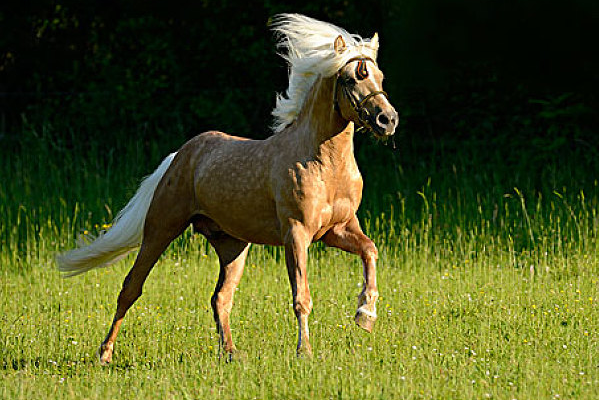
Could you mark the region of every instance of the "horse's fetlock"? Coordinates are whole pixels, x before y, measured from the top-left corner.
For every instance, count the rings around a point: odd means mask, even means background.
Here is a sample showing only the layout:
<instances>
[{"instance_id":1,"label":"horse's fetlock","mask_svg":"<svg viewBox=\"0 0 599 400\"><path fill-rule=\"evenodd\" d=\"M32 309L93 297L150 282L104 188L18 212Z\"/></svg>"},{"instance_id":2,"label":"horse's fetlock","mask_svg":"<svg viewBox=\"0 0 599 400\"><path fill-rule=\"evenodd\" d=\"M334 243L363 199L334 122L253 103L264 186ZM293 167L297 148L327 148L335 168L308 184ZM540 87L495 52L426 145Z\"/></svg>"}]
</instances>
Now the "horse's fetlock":
<instances>
[{"instance_id":1,"label":"horse's fetlock","mask_svg":"<svg viewBox=\"0 0 599 400\"><path fill-rule=\"evenodd\" d=\"M312 303L311 299L308 301L303 301L305 300L300 301L296 301L294 304L294 310L296 314L303 315L310 314L310 313L312 309Z\"/></svg>"},{"instance_id":2,"label":"horse's fetlock","mask_svg":"<svg viewBox=\"0 0 599 400\"><path fill-rule=\"evenodd\" d=\"M360 305L368 304L372 304L376 302L379 298L379 294L378 290L374 289L364 289L358 296L359 301Z\"/></svg>"}]
</instances>

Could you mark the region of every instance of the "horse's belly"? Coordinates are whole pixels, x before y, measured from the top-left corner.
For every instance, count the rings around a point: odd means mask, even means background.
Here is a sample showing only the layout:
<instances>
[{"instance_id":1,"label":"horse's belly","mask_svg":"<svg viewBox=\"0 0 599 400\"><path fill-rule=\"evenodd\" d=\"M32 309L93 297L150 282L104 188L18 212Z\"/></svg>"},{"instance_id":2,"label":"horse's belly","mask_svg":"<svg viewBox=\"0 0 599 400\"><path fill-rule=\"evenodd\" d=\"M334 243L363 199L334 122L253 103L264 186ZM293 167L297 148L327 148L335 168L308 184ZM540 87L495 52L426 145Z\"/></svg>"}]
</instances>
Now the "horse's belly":
<instances>
[{"instance_id":1,"label":"horse's belly","mask_svg":"<svg viewBox=\"0 0 599 400\"><path fill-rule=\"evenodd\" d=\"M268 196L263 185L251 188L247 186L243 189L238 187L221 184L219 185L206 185L196 191L200 208L199 212L217 223L222 230L231 235L248 242L262 244L281 245L281 234L274 201Z\"/></svg>"},{"instance_id":2,"label":"horse's belly","mask_svg":"<svg viewBox=\"0 0 599 400\"><path fill-rule=\"evenodd\" d=\"M249 209L247 211L240 209L239 211L229 212L218 210L208 210L202 211L221 227L221 229L230 235L245 241L259 244L282 245L279 222L275 215L263 210Z\"/></svg>"}]
</instances>

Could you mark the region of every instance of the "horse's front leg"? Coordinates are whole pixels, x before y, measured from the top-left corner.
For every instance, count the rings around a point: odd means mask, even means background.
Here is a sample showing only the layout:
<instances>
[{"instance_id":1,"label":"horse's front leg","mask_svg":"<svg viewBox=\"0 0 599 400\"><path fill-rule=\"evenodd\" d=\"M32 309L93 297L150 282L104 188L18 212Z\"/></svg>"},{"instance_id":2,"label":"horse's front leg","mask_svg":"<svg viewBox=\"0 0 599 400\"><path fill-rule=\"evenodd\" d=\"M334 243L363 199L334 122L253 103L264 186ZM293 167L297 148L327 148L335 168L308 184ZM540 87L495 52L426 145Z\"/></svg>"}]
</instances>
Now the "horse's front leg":
<instances>
[{"instance_id":1,"label":"horse's front leg","mask_svg":"<svg viewBox=\"0 0 599 400\"><path fill-rule=\"evenodd\" d=\"M379 296L376 281L376 262L378 258L378 252L374 242L362 232L357 218L355 215L347 224L335 226L331 229L323 236L322 240L326 245L339 248L343 250L351 253L360 255L363 263L363 267L364 281L362 290L358 297L358 307L355 319L356 323L362 328L371 333L377 317L376 310L376 302Z\"/></svg>"},{"instance_id":2,"label":"horse's front leg","mask_svg":"<svg viewBox=\"0 0 599 400\"><path fill-rule=\"evenodd\" d=\"M300 223L292 222L285 237L285 249L286 261L293 298L293 304L294 310L298 323L298 340L297 351L298 355L305 354L310 356L312 352L309 340L308 317L312 309L312 300L310 294L308 282L306 265L307 261L307 250L311 240L306 230Z\"/></svg>"}]
</instances>

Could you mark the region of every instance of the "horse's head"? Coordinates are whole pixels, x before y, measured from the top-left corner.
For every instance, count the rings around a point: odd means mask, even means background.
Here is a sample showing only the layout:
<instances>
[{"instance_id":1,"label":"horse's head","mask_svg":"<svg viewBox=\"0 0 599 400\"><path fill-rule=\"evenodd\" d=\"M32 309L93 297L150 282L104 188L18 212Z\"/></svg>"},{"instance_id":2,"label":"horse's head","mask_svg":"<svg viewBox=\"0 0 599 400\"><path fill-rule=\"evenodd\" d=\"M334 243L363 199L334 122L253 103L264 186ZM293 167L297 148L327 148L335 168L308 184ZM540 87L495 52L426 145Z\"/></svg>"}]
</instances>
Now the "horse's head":
<instances>
[{"instance_id":1,"label":"horse's head","mask_svg":"<svg viewBox=\"0 0 599 400\"><path fill-rule=\"evenodd\" d=\"M334 91L335 107L342 117L357 124L373 131L376 136L385 137L393 135L400 119L398 114L387 98L387 94L382 90L382 82L384 77L373 58L365 56L358 56L351 59L338 71ZM346 51L346 45L341 35L334 42L335 51L340 54ZM371 47L372 51L375 55L378 48L378 36L376 33L367 45Z\"/></svg>"}]
</instances>

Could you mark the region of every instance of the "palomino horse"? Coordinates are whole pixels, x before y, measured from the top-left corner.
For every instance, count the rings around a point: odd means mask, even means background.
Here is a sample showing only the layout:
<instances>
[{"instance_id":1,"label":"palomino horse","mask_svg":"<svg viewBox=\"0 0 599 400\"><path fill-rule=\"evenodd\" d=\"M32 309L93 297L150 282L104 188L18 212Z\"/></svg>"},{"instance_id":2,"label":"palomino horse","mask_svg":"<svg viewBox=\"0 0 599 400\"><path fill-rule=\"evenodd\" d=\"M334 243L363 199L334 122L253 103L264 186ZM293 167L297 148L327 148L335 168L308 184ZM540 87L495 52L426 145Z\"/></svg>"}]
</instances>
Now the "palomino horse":
<instances>
[{"instance_id":1,"label":"palomino horse","mask_svg":"<svg viewBox=\"0 0 599 400\"><path fill-rule=\"evenodd\" d=\"M361 199L363 182L353 154L354 126L368 127L377 136L393 135L399 118L381 87L383 76L376 63L378 35L366 40L333 25L295 14L283 14L273 24L290 67L289 86L285 96L279 96L273 113L275 134L265 140L250 140L213 131L198 135L164 160L155 172L143 181L138 191L116 218L111 228L88 245L60 255L57 260L61 271L73 275L112 263L140 245L140 250L133 266L123 283L112 325L99 350L101 364L111 362L116 337L126 312L142 293L142 287L152 267L168 245L190 225L205 236L219 256L220 274L211 301L222 348L230 356L236 349L232 338L229 320L235 290L241 278L250 243L284 246L293 299L293 306L299 326L298 353L310 353L308 317L312 309L306 266L308 246L316 241L359 255L363 262L364 281L355 321L361 327L370 333L376 319L377 290L375 265L377 260L377 247L361 230L356 214Z\"/></svg>"}]
</instances>

